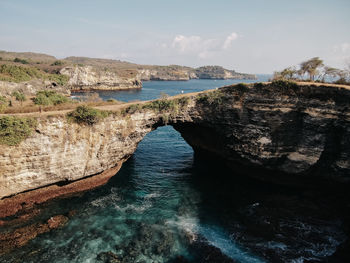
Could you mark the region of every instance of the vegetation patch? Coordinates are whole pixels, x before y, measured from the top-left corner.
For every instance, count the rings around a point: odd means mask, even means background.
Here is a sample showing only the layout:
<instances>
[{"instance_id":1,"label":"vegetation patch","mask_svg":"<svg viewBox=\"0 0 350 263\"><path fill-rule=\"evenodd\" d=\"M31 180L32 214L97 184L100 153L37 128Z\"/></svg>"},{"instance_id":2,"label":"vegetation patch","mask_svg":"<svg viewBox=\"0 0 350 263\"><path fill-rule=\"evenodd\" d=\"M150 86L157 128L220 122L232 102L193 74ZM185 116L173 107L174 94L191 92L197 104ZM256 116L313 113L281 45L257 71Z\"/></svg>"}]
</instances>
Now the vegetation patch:
<instances>
[{"instance_id":1,"label":"vegetation patch","mask_svg":"<svg viewBox=\"0 0 350 263\"><path fill-rule=\"evenodd\" d=\"M30 64L28 63L30 62L25 59L16 58L15 57L14 62L24 64Z\"/></svg>"},{"instance_id":2,"label":"vegetation patch","mask_svg":"<svg viewBox=\"0 0 350 263\"><path fill-rule=\"evenodd\" d=\"M65 75L59 74L45 74L43 78L54 82L58 84L59 85L63 86L67 84L69 80L69 77Z\"/></svg>"},{"instance_id":3,"label":"vegetation patch","mask_svg":"<svg viewBox=\"0 0 350 263\"><path fill-rule=\"evenodd\" d=\"M245 83L239 83L233 87L236 87L234 88L242 92L246 92L249 91L249 86Z\"/></svg>"},{"instance_id":4,"label":"vegetation patch","mask_svg":"<svg viewBox=\"0 0 350 263\"><path fill-rule=\"evenodd\" d=\"M264 83L260 82L256 82L255 84L254 82L254 87L257 88L262 88L266 85Z\"/></svg>"},{"instance_id":5,"label":"vegetation patch","mask_svg":"<svg viewBox=\"0 0 350 263\"><path fill-rule=\"evenodd\" d=\"M16 101L19 101L21 104L22 107L22 104L25 100L26 102L26 95L25 97L24 93L17 91L16 91L12 93L12 96L15 97Z\"/></svg>"},{"instance_id":6,"label":"vegetation patch","mask_svg":"<svg viewBox=\"0 0 350 263\"><path fill-rule=\"evenodd\" d=\"M200 103L211 105L217 105L217 106L222 104L224 96L224 94L223 92L219 90L215 90L207 93L201 94L198 97L197 95L196 101Z\"/></svg>"},{"instance_id":7,"label":"vegetation patch","mask_svg":"<svg viewBox=\"0 0 350 263\"><path fill-rule=\"evenodd\" d=\"M3 113L6 109L8 105L8 103L5 97L1 96L0 97L0 113Z\"/></svg>"},{"instance_id":8,"label":"vegetation patch","mask_svg":"<svg viewBox=\"0 0 350 263\"><path fill-rule=\"evenodd\" d=\"M183 97L175 99L170 99L166 96L162 96L162 98L157 100L152 101L144 104L133 104L127 107L120 112L124 115L129 114L134 114L132 113L143 111L141 110L146 109L151 110L157 113L162 113L165 117L165 112L167 116L167 119L169 119L169 116L176 114L182 109L187 106L191 98L187 97Z\"/></svg>"},{"instance_id":9,"label":"vegetation patch","mask_svg":"<svg viewBox=\"0 0 350 263\"><path fill-rule=\"evenodd\" d=\"M54 91L50 91L44 90L45 91L41 91L37 92L36 96L37 97L33 98L33 102L37 105L46 105L44 106L51 105L56 105L66 103L70 101L70 99L65 96Z\"/></svg>"},{"instance_id":10,"label":"vegetation patch","mask_svg":"<svg viewBox=\"0 0 350 263\"><path fill-rule=\"evenodd\" d=\"M33 67L14 65L4 64L0 66L0 80L2 81L15 82L21 82L28 81L34 79L38 79L49 80L55 82L60 85L64 85L68 83L69 77L64 75L58 74L50 74Z\"/></svg>"},{"instance_id":11,"label":"vegetation patch","mask_svg":"<svg viewBox=\"0 0 350 263\"><path fill-rule=\"evenodd\" d=\"M52 66L61 66L65 64L64 61L60 60L57 60L50 65Z\"/></svg>"},{"instance_id":12,"label":"vegetation patch","mask_svg":"<svg viewBox=\"0 0 350 263\"><path fill-rule=\"evenodd\" d=\"M286 68L281 71L276 71L273 76L273 80L280 80L278 79L286 80L309 81L314 81L323 83L328 82L332 82L338 84L350 84L350 63L347 63L347 67L344 69L340 69L332 67L325 65L323 61L318 57L314 57L299 64L299 66L293 66ZM308 80L305 78L308 77Z\"/></svg>"},{"instance_id":13,"label":"vegetation patch","mask_svg":"<svg viewBox=\"0 0 350 263\"><path fill-rule=\"evenodd\" d=\"M37 121L33 118L22 117L8 116L0 117L0 144L12 146L18 145L22 141L31 135L37 125Z\"/></svg>"},{"instance_id":14,"label":"vegetation patch","mask_svg":"<svg viewBox=\"0 0 350 263\"><path fill-rule=\"evenodd\" d=\"M182 107L184 107L188 105L190 101L190 98L188 97L180 97L182 98L176 99L176 100L178 104Z\"/></svg>"},{"instance_id":15,"label":"vegetation patch","mask_svg":"<svg viewBox=\"0 0 350 263\"><path fill-rule=\"evenodd\" d=\"M67 114L68 119L73 121L79 124L93 125L97 123L109 115L109 112L100 110L83 105L82 105L80 106L79 106L73 111Z\"/></svg>"},{"instance_id":16,"label":"vegetation patch","mask_svg":"<svg viewBox=\"0 0 350 263\"><path fill-rule=\"evenodd\" d=\"M128 114L132 114L141 110L142 109L142 105L138 104L133 104L129 106L122 110L122 113L123 115Z\"/></svg>"},{"instance_id":17,"label":"vegetation patch","mask_svg":"<svg viewBox=\"0 0 350 263\"><path fill-rule=\"evenodd\" d=\"M291 89L295 90L298 86L296 82L288 80L284 80L280 79L281 80L275 80L271 82L271 86L280 90Z\"/></svg>"},{"instance_id":18,"label":"vegetation patch","mask_svg":"<svg viewBox=\"0 0 350 263\"><path fill-rule=\"evenodd\" d=\"M155 111L158 112L172 111L176 110L177 106L177 103L173 100L164 99L160 99L158 100L152 101L148 103L144 104L142 108L146 109L150 109Z\"/></svg>"},{"instance_id":19,"label":"vegetation patch","mask_svg":"<svg viewBox=\"0 0 350 263\"><path fill-rule=\"evenodd\" d=\"M43 74L38 69L31 67L26 67L14 65L10 65L4 64L0 66L0 80L4 81L15 82L19 82L28 81L34 78L41 78Z\"/></svg>"}]
</instances>

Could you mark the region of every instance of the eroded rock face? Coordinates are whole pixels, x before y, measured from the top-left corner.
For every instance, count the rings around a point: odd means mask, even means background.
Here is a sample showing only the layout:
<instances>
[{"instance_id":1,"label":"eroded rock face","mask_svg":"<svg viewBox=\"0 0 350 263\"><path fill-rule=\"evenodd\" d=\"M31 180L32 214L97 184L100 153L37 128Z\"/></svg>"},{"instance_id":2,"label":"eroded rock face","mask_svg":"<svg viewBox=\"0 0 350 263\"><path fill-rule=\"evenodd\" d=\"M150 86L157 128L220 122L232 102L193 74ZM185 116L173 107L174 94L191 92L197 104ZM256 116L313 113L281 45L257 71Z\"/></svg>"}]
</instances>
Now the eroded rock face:
<instances>
[{"instance_id":1,"label":"eroded rock face","mask_svg":"<svg viewBox=\"0 0 350 263\"><path fill-rule=\"evenodd\" d=\"M211 103L206 100L199 100L191 113L192 122L177 123L174 126L197 152L218 157L234 169L241 168L253 168L253 171L248 171L249 175L279 183L287 183L311 177L324 178L346 182L350 182L350 90L327 87L306 86L276 87L269 85L258 85L252 88L222 88L222 95ZM264 178L267 172L270 178ZM265 174L260 173L265 169Z\"/></svg>"},{"instance_id":2,"label":"eroded rock face","mask_svg":"<svg viewBox=\"0 0 350 263\"><path fill-rule=\"evenodd\" d=\"M316 178L326 178L335 181L348 182L350 178L350 90L333 87L300 86L284 87L274 87L270 85L258 85L248 87L238 85L209 92L189 96L189 103L179 112L159 112L149 109L141 109L125 116L118 114L111 115L93 126L84 126L68 122L64 116L39 117L37 131L16 147L0 146L0 198L60 182L69 182L100 173L111 168L133 154L138 144L146 134L159 125L163 125L165 119L178 130L196 152L208 154L218 157L235 170L238 164L245 168L271 171L269 180L279 183L288 183L290 179L297 181L312 175ZM264 179L264 173L256 172L249 175Z\"/></svg>"},{"instance_id":3,"label":"eroded rock face","mask_svg":"<svg viewBox=\"0 0 350 263\"><path fill-rule=\"evenodd\" d=\"M113 72L106 70L99 69L98 70L90 66L69 66L61 69L60 73L69 77L68 85L70 86L72 90L114 90L133 89L137 89L142 88L142 84L141 80L137 77L133 77L129 78L120 76Z\"/></svg>"},{"instance_id":4,"label":"eroded rock face","mask_svg":"<svg viewBox=\"0 0 350 263\"><path fill-rule=\"evenodd\" d=\"M0 165L1 169L0 184L0 196L3 197L59 182L67 182L72 181L103 172L103 171L113 167L121 160L133 154L139 142L146 134L152 130L152 126L155 121L153 118L158 117L152 112L148 111L143 113L136 113L130 116L123 118L118 115L107 117L104 121L92 126L84 126L73 123L69 123L64 115L46 118L38 119L38 125L35 133L29 138L16 147L2 146L0 152Z\"/></svg>"}]
</instances>

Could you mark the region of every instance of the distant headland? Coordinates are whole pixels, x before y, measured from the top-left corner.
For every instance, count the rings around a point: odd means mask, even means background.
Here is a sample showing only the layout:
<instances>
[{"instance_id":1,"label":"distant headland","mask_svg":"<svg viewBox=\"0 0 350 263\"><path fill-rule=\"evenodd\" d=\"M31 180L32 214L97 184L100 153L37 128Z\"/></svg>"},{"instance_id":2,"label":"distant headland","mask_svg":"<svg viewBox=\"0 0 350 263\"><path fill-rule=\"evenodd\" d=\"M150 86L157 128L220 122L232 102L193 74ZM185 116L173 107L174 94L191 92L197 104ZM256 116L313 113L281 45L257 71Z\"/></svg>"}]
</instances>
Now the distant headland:
<instances>
[{"instance_id":1,"label":"distant headland","mask_svg":"<svg viewBox=\"0 0 350 263\"><path fill-rule=\"evenodd\" d=\"M218 66L205 66L197 68L175 65L164 66L152 65L142 65L118 60L82 57L69 57L62 59L58 59L51 55L29 52L12 52L0 51L0 90L4 96L9 95L15 90L19 90L29 95L33 95L40 90L49 89L56 90L59 92L68 93L73 90L114 90L137 89L142 88L142 81L156 80L163 81L184 81L192 79L256 79L256 76L252 74L241 73Z\"/></svg>"}]
</instances>

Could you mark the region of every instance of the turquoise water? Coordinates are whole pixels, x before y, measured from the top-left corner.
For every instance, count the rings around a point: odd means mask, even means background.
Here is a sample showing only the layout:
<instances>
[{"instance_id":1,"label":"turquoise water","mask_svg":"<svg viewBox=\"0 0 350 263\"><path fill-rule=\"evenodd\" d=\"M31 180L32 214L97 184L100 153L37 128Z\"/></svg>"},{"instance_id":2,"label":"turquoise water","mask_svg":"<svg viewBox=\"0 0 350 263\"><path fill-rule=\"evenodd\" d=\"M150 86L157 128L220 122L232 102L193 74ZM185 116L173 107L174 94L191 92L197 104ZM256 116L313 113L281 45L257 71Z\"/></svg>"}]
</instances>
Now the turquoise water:
<instances>
[{"instance_id":1,"label":"turquoise water","mask_svg":"<svg viewBox=\"0 0 350 263\"><path fill-rule=\"evenodd\" d=\"M191 148L171 126L166 126L149 133L139 145L135 153L123 166L119 173L111 179L107 185L86 193L82 196L54 202L42 208L46 217L76 211L74 215L63 228L41 235L23 247L2 258L1 262L114 262L108 260L103 252L111 252L123 262L238 262L245 263L276 262L320 262L333 254L337 246L345 240L344 217L339 211L344 207L334 205L334 200L339 200L337 195L270 185L255 181L240 175L240 171L233 172L226 169L220 161L204 160L196 155ZM164 90L171 95L170 89L179 84L175 92L185 89L185 85L204 83L206 88L214 88L217 82L209 80L186 82L146 82L142 93L137 93L140 98L152 98ZM125 101L132 100L129 94L114 92L107 95Z\"/></svg>"},{"instance_id":2,"label":"turquoise water","mask_svg":"<svg viewBox=\"0 0 350 263\"><path fill-rule=\"evenodd\" d=\"M258 80L206 80L198 79L200 80L180 81L153 81L143 82L143 88L140 90L114 91L93 91L98 93L104 100L111 98L127 102L127 101L146 100L158 99L161 95L161 93L165 93L171 96L176 95L183 93L188 93L201 91L215 88L242 82L250 83L257 82L262 82L267 81L272 75L258 75ZM81 92L77 92L72 94L74 96L80 96L83 94Z\"/></svg>"}]
</instances>

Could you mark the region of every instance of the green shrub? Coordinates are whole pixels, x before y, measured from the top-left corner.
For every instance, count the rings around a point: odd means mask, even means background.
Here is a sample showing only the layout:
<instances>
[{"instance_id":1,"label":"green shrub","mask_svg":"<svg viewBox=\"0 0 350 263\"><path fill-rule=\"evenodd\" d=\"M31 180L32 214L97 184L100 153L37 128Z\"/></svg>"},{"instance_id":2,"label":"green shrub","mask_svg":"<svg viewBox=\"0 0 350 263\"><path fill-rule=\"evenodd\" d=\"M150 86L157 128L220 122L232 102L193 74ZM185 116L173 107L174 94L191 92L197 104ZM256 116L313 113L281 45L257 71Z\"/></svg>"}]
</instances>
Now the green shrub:
<instances>
[{"instance_id":1,"label":"green shrub","mask_svg":"<svg viewBox=\"0 0 350 263\"><path fill-rule=\"evenodd\" d=\"M65 96L54 91L50 91L44 90L45 91L41 91L37 92L36 97L32 99L36 105L56 105L66 103L70 101L70 99Z\"/></svg>"},{"instance_id":2,"label":"green shrub","mask_svg":"<svg viewBox=\"0 0 350 263\"><path fill-rule=\"evenodd\" d=\"M125 114L132 114L136 112L141 110L142 108L143 107L139 104L133 104L124 109L122 113Z\"/></svg>"},{"instance_id":3,"label":"green shrub","mask_svg":"<svg viewBox=\"0 0 350 263\"><path fill-rule=\"evenodd\" d=\"M272 80L271 86L275 88L284 89L288 89L292 88L293 89L297 87L298 87L297 83L293 81L287 80L274 80L273 82Z\"/></svg>"},{"instance_id":4,"label":"green shrub","mask_svg":"<svg viewBox=\"0 0 350 263\"><path fill-rule=\"evenodd\" d=\"M342 78L339 79L334 82L335 84L348 85L350 84L350 81L349 81L342 77Z\"/></svg>"},{"instance_id":5,"label":"green shrub","mask_svg":"<svg viewBox=\"0 0 350 263\"><path fill-rule=\"evenodd\" d=\"M68 119L73 121L79 124L93 125L97 123L102 119L108 116L109 112L96 109L83 105L82 106L78 106L75 110L67 114Z\"/></svg>"},{"instance_id":6,"label":"green shrub","mask_svg":"<svg viewBox=\"0 0 350 263\"><path fill-rule=\"evenodd\" d=\"M4 81L15 82L19 82L28 81L32 79L44 79L48 80L53 81L60 85L66 85L69 79L69 77L65 75L57 74L50 74L42 71L34 67L11 65L4 64L0 66L0 80Z\"/></svg>"},{"instance_id":7,"label":"green shrub","mask_svg":"<svg viewBox=\"0 0 350 263\"><path fill-rule=\"evenodd\" d=\"M16 91L12 93L12 96L15 97L16 100L21 102L22 105L22 102L26 100L26 96L21 92Z\"/></svg>"},{"instance_id":8,"label":"green shrub","mask_svg":"<svg viewBox=\"0 0 350 263\"><path fill-rule=\"evenodd\" d=\"M5 97L1 96L0 97L0 113L4 112L7 107L7 101Z\"/></svg>"},{"instance_id":9,"label":"green shrub","mask_svg":"<svg viewBox=\"0 0 350 263\"><path fill-rule=\"evenodd\" d=\"M182 107L187 106L189 104L190 98L188 97L182 97L176 100L178 104Z\"/></svg>"},{"instance_id":10,"label":"green shrub","mask_svg":"<svg viewBox=\"0 0 350 263\"><path fill-rule=\"evenodd\" d=\"M145 104L133 104L122 110L122 115L128 114L132 114L136 112L140 111L143 109L149 109L154 111L157 113L165 113L174 114L178 112L180 108L182 108L189 104L190 98L188 97L184 97L176 99L168 99L168 96L162 95L160 99L149 102Z\"/></svg>"},{"instance_id":11,"label":"green shrub","mask_svg":"<svg viewBox=\"0 0 350 263\"><path fill-rule=\"evenodd\" d=\"M69 77L65 75L57 74L47 74L44 78L49 80L52 81L56 82L57 84L63 86L67 84L69 79Z\"/></svg>"},{"instance_id":12,"label":"green shrub","mask_svg":"<svg viewBox=\"0 0 350 263\"><path fill-rule=\"evenodd\" d=\"M157 112L171 111L176 110L177 106L176 102L173 100L164 99L160 99L158 100L157 100L144 104L142 108L147 109L151 109Z\"/></svg>"},{"instance_id":13,"label":"green shrub","mask_svg":"<svg viewBox=\"0 0 350 263\"><path fill-rule=\"evenodd\" d=\"M261 82L256 82L255 84L254 82L254 87L257 88L263 88L264 86L265 85Z\"/></svg>"},{"instance_id":14,"label":"green shrub","mask_svg":"<svg viewBox=\"0 0 350 263\"><path fill-rule=\"evenodd\" d=\"M37 124L36 120L32 118L22 117L8 116L0 117L0 144L12 146L17 145L22 141L28 137L29 137L35 128Z\"/></svg>"},{"instance_id":15,"label":"green shrub","mask_svg":"<svg viewBox=\"0 0 350 263\"><path fill-rule=\"evenodd\" d=\"M249 91L249 86L245 83L238 83L237 85L233 86L234 88L242 93Z\"/></svg>"},{"instance_id":16,"label":"green shrub","mask_svg":"<svg viewBox=\"0 0 350 263\"><path fill-rule=\"evenodd\" d=\"M196 98L197 102L212 105L221 105L223 100L224 94L224 93L219 90L214 90L216 91L211 91L204 94L201 94Z\"/></svg>"},{"instance_id":17,"label":"green shrub","mask_svg":"<svg viewBox=\"0 0 350 263\"><path fill-rule=\"evenodd\" d=\"M50 65L52 66L60 66L64 65L64 61L58 60L57 60Z\"/></svg>"},{"instance_id":18,"label":"green shrub","mask_svg":"<svg viewBox=\"0 0 350 263\"><path fill-rule=\"evenodd\" d=\"M15 57L14 62L19 63L25 64L29 64L29 62L27 60L18 58L16 58Z\"/></svg>"},{"instance_id":19,"label":"green shrub","mask_svg":"<svg viewBox=\"0 0 350 263\"><path fill-rule=\"evenodd\" d=\"M25 67L23 66L11 65L4 64L0 66L0 80L7 81L19 82L28 81L34 78L39 78L43 77L43 73L38 70L38 69L31 67Z\"/></svg>"}]
</instances>

